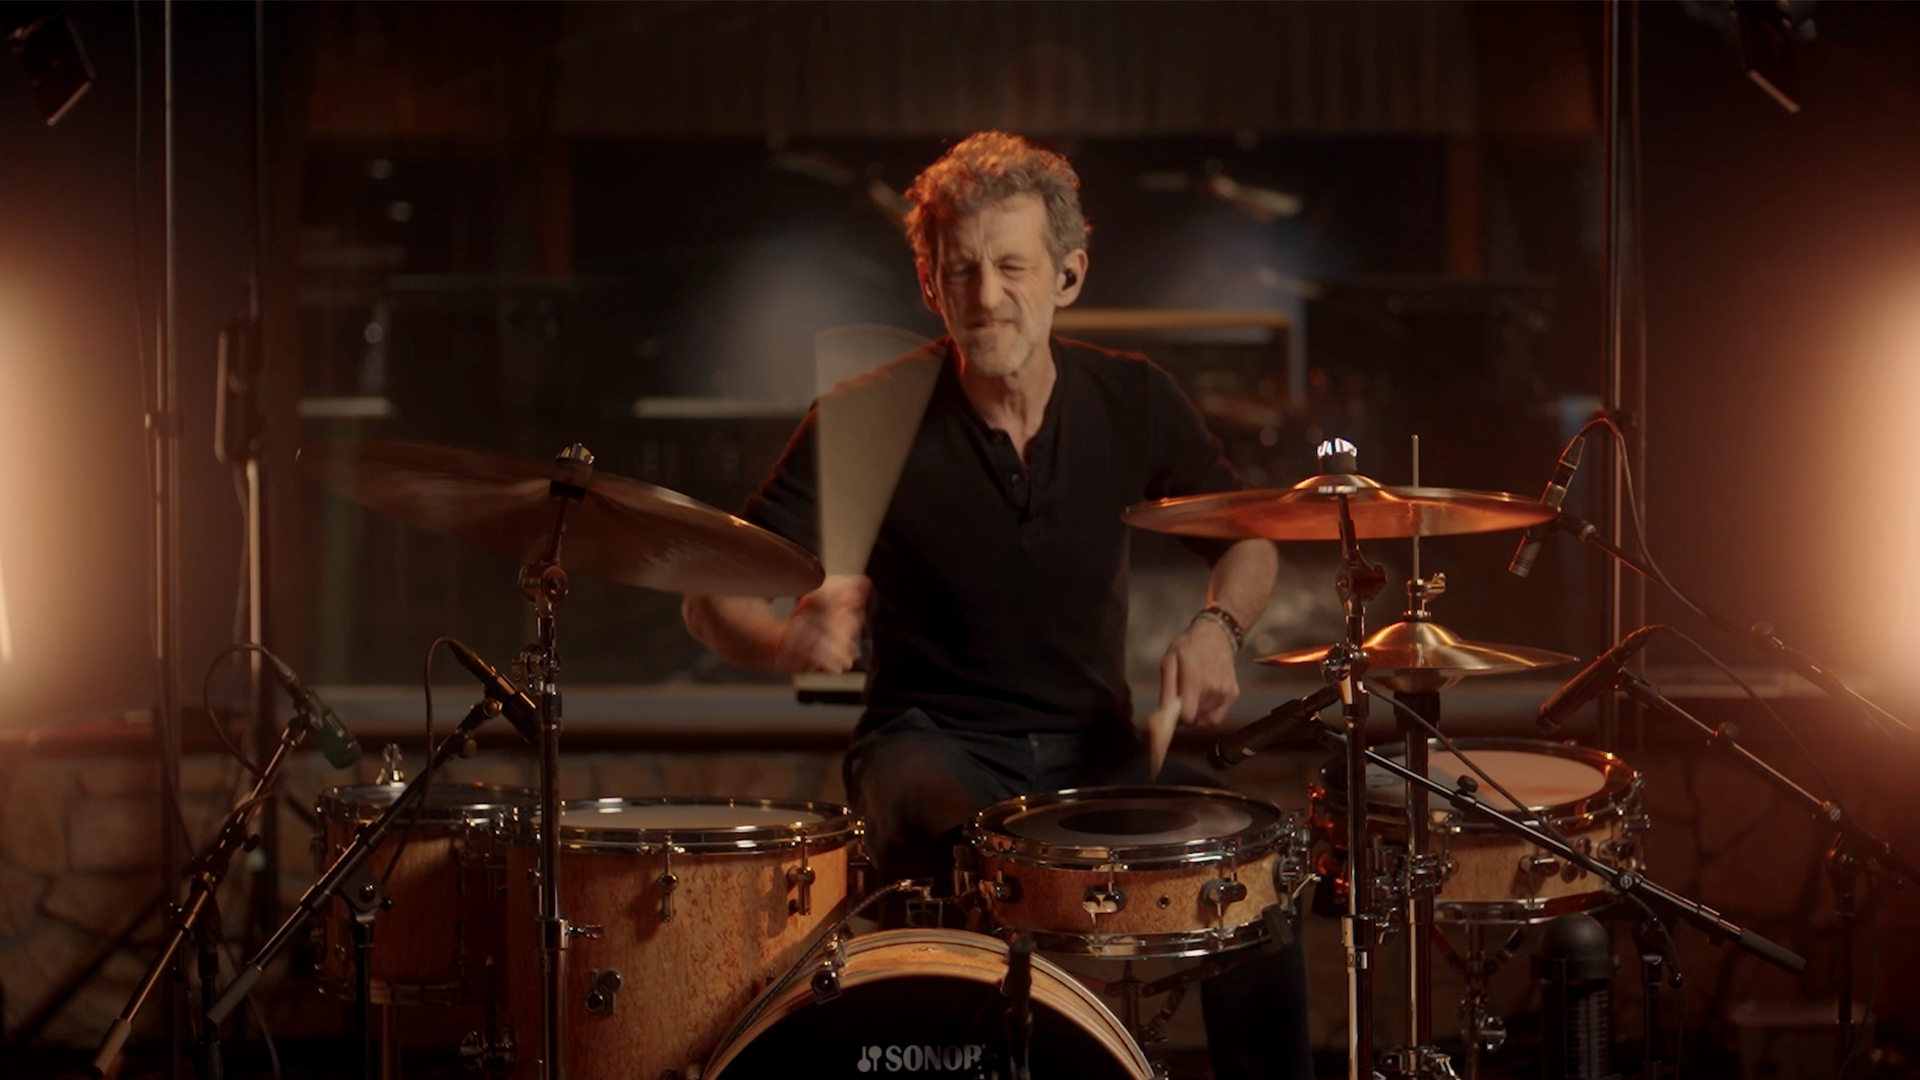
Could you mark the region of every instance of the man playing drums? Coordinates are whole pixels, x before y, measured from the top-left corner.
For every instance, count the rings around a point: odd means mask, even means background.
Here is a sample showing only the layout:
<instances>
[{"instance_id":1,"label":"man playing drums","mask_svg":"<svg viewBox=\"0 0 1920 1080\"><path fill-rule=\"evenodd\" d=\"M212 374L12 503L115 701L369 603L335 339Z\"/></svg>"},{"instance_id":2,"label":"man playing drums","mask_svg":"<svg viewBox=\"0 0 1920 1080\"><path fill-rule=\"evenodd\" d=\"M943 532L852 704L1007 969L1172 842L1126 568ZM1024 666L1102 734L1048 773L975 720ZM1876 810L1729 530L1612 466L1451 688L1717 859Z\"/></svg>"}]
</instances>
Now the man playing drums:
<instances>
[{"instance_id":1,"label":"man playing drums","mask_svg":"<svg viewBox=\"0 0 1920 1080\"><path fill-rule=\"evenodd\" d=\"M783 618L758 598L688 596L682 612L692 636L734 664L791 673L847 671L858 660L863 632L872 635L866 709L844 766L850 798L865 821L869 847L884 879L949 877L953 845L974 812L1017 794L1147 780L1146 751L1135 734L1123 656L1128 604L1128 533L1120 511L1143 500L1235 489L1239 479L1174 381L1150 361L1051 336L1054 313L1079 297L1090 265L1076 175L1065 159L1006 134L984 131L959 143L916 178L905 223L924 302L943 320L949 336L928 348L944 358L863 575L831 575ZM1161 663L1161 694L1187 724L1218 725L1239 693L1233 659L1244 631L1264 610L1278 565L1271 542L1189 540L1211 567L1205 606L1167 648ZM1297 946L1241 965L1205 984L1203 1006L1217 1076L1309 1076L1302 958ZM803 421L771 477L745 509L748 520L817 551L816 410Z\"/></svg>"}]
</instances>

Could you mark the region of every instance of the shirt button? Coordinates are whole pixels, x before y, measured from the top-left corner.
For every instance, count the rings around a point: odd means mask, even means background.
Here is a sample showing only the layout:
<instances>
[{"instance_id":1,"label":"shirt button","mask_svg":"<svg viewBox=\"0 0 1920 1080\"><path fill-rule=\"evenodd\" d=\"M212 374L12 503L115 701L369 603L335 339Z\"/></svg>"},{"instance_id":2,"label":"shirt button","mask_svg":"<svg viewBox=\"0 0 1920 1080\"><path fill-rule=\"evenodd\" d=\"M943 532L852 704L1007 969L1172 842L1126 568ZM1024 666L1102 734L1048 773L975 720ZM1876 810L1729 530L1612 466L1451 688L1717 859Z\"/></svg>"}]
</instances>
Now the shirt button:
<instances>
[{"instance_id":1,"label":"shirt button","mask_svg":"<svg viewBox=\"0 0 1920 1080\"><path fill-rule=\"evenodd\" d=\"M1022 482L1024 478L1022 475L1016 473L1009 476L1009 482L1016 484L1018 484Z\"/></svg>"}]
</instances>

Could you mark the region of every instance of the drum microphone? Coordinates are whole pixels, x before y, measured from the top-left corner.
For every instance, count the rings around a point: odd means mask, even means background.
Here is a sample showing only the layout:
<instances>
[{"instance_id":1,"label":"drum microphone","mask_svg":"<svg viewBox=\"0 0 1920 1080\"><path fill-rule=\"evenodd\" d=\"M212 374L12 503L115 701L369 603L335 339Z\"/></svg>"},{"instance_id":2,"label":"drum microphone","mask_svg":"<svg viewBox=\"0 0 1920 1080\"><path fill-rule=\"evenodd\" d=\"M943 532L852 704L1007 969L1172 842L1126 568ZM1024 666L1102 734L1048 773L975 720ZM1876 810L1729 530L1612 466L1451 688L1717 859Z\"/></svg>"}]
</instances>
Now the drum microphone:
<instances>
[{"instance_id":1,"label":"drum microphone","mask_svg":"<svg viewBox=\"0 0 1920 1080\"><path fill-rule=\"evenodd\" d=\"M1217 769L1227 769L1266 749L1305 725L1312 723L1320 711L1331 706L1340 699L1340 685L1330 683L1306 697L1287 702L1263 717L1239 728L1218 740L1209 753L1209 761Z\"/></svg>"},{"instance_id":2,"label":"drum microphone","mask_svg":"<svg viewBox=\"0 0 1920 1080\"><path fill-rule=\"evenodd\" d=\"M1606 928L1591 916L1580 914L1562 915L1548 924L1540 950L1532 959L1533 974L1541 984L1542 1075L1545 1080L1599 1080L1610 1075L1610 983L1617 965Z\"/></svg>"},{"instance_id":3,"label":"drum microphone","mask_svg":"<svg viewBox=\"0 0 1920 1080\"><path fill-rule=\"evenodd\" d=\"M1580 462L1584 448L1584 435L1577 435L1563 451L1540 499L1541 504L1558 513ZM1557 520L1550 520L1530 527L1525 531L1508 566L1509 572L1523 579L1529 575L1545 541L1558 527Z\"/></svg>"},{"instance_id":4,"label":"drum microphone","mask_svg":"<svg viewBox=\"0 0 1920 1080\"><path fill-rule=\"evenodd\" d=\"M1644 647L1654 633L1667 628L1662 624L1649 624L1633 631L1599 656L1556 691L1537 711L1536 722L1540 729L1549 734L1556 733L1566 722L1569 716L1590 701L1613 688L1625 663Z\"/></svg>"},{"instance_id":5,"label":"drum microphone","mask_svg":"<svg viewBox=\"0 0 1920 1080\"><path fill-rule=\"evenodd\" d=\"M476 653L458 640L448 639L447 644L461 664L481 682L486 696L500 705L502 714L528 742L538 745L540 741L540 709L525 692Z\"/></svg>"},{"instance_id":6,"label":"drum microphone","mask_svg":"<svg viewBox=\"0 0 1920 1080\"><path fill-rule=\"evenodd\" d=\"M328 762L336 768L351 768L360 757L360 748L354 737L330 707L300 680L291 668L277 657L263 651L269 669L292 700L297 710L312 720L314 742Z\"/></svg>"}]
</instances>

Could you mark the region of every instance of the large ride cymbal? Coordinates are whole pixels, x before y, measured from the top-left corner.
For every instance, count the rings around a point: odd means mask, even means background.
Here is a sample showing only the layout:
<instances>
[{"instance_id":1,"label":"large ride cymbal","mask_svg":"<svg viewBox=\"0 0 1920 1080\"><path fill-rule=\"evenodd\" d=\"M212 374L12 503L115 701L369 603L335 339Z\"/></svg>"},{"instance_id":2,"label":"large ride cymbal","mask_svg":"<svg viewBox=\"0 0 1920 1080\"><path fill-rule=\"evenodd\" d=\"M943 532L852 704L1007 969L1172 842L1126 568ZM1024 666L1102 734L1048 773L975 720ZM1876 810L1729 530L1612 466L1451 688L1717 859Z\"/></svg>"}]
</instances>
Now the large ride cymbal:
<instances>
[{"instance_id":1,"label":"large ride cymbal","mask_svg":"<svg viewBox=\"0 0 1920 1080\"><path fill-rule=\"evenodd\" d=\"M1388 678L1398 689L1417 690L1443 689L1466 676L1509 674L1575 662L1577 657L1529 647L1464 640L1441 625L1425 619L1407 619L1385 626L1368 637L1362 646L1367 655L1367 673ZM1309 648L1280 653L1257 661L1272 666L1317 666L1327 654L1327 648Z\"/></svg>"},{"instance_id":2,"label":"large ride cymbal","mask_svg":"<svg viewBox=\"0 0 1920 1080\"><path fill-rule=\"evenodd\" d=\"M1552 519L1556 512L1535 499L1504 493L1425 487L1386 487L1355 473L1311 476L1290 488L1251 490L1163 499L1134 505L1122 513L1127 524L1152 531L1205 538L1289 540L1339 540L1339 496L1346 495L1358 540L1491 532L1523 528Z\"/></svg>"},{"instance_id":3,"label":"large ride cymbal","mask_svg":"<svg viewBox=\"0 0 1920 1080\"><path fill-rule=\"evenodd\" d=\"M583 494L567 504L559 563L570 571L662 591L770 597L801 595L820 585L823 571L814 556L801 547L745 521L670 490L594 470L582 482L574 466L414 442L374 441L312 445L299 451L299 462L306 473L347 499L421 528L532 562L545 558L559 507L552 484L577 485Z\"/></svg>"}]
</instances>

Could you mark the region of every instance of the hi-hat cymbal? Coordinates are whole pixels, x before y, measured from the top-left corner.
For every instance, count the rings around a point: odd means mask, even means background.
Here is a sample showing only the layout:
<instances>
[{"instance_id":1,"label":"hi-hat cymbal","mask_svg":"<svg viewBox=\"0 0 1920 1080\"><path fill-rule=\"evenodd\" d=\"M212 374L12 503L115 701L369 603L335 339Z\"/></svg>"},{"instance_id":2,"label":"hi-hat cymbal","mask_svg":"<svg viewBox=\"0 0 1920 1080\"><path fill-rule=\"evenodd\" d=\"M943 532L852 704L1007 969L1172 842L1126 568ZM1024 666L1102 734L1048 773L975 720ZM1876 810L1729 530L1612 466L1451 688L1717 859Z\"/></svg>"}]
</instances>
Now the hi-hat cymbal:
<instances>
[{"instance_id":1,"label":"hi-hat cymbal","mask_svg":"<svg viewBox=\"0 0 1920 1080\"><path fill-rule=\"evenodd\" d=\"M569 571L663 591L772 597L800 595L818 586L823 577L819 562L803 548L736 517L672 491L594 470L582 479L573 466L412 442L321 443L299 451L302 469L335 492L370 509L431 531L532 562L546 556L558 508L550 484L576 484L584 494L567 504L560 564Z\"/></svg>"},{"instance_id":2,"label":"hi-hat cymbal","mask_svg":"<svg viewBox=\"0 0 1920 1080\"><path fill-rule=\"evenodd\" d=\"M1330 474L1313 476L1289 488L1250 490L1163 499L1134 505L1122 513L1127 524L1152 531L1207 538L1290 540L1339 540L1339 496L1346 495L1358 540L1503 531L1527 527L1553 518L1556 512L1536 500L1513 494L1431 487L1386 487L1357 474Z\"/></svg>"},{"instance_id":3,"label":"hi-hat cymbal","mask_svg":"<svg viewBox=\"0 0 1920 1080\"><path fill-rule=\"evenodd\" d=\"M1406 619L1381 628L1364 641L1368 673L1393 679L1399 689L1443 689L1463 677L1514 673L1575 662L1577 657L1541 649L1466 640L1427 619ZM1275 666L1317 666L1327 653L1327 648L1310 648L1285 652L1260 659L1260 663Z\"/></svg>"}]
</instances>

